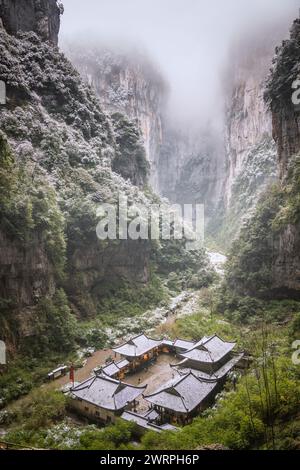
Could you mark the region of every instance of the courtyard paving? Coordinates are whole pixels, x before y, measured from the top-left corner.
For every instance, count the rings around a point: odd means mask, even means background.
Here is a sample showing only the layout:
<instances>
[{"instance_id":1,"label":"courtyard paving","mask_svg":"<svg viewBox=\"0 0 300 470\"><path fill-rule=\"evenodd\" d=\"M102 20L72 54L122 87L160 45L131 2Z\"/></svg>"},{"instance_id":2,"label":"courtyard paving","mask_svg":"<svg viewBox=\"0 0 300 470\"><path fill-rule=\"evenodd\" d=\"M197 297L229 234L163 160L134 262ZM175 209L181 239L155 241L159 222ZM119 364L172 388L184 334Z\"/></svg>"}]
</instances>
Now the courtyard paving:
<instances>
[{"instance_id":1,"label":"courtyard paving","mask_svg":"<svg viewBox=\"0 0 300 470\"><path fill-rule=\"evenodd\" d=\"M139 372L132 375L127 375L124 381L133 385L147 385L145 393L147 395L153 393L167 382L179 376L170 366L170 364L178 363L179 359L173 355L169 354L160 354L154 364L146 368ZM141 396L138 400L139 402L137 409L140 412L145 411L149 408L149 403L145 401Z\"/></svg>"}]
</instances>

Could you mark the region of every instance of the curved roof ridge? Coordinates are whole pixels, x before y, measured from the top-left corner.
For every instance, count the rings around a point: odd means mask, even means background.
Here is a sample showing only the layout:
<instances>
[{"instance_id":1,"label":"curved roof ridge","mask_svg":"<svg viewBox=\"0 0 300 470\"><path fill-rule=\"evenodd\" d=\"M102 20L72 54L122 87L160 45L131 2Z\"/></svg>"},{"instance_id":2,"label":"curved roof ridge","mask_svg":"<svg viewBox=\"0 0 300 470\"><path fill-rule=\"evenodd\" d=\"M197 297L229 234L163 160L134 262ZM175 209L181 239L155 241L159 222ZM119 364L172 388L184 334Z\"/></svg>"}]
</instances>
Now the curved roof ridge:
<instances>
[{"instance_id":1,"label":"curved roof ridge","mask_svg":"<svg viewBox=\"0 0 300 470\"><path fill-rule=\"evenodd\" d=\"M207 350L205 347L205 344L213 338L213 336L206 338L206 340L202 342L203 338L197 342L195 343L194 344L192 348L188 349L185 353L190 352L196 349L201 346L204 346L204 349Z\"/></svg>"},{"instance_id":2,"label":"curved roof ridge","mask_svg":"<svg viewBox=\"0 0 300 470\"><path fill-rule=\"evenodd\" d=\"M163 392L167 392L172 389L173 389L180 383L188 377L191 373L192 372L187 373L189 374L181 375L172 381L168 387L168 383L167 382L166 386L159 389L155 392L146 396L147 397L151 397L159 394Z\"/></svg>"},{"instance_id":3,"label":"curved roof ridge","mask_svg":"<svg viewBox=\"0 0 300 470\"><path fill-rule=\"evenodd\" d=\"M142 389L147 387L147 385L143 386L134 385L126 382L121 381L117 379L115 379L105 374L101 374L94 377L94 381L96 379L102 379L108 381L112 383L119 384L120 382L125 386L132 388L138 389Z\"/></svg>"},{"instance_id":4,"label":"curved roof ridge","mask_svg":"<svg viewBox=\"0 0 300 470\"><path fill-rule=\"evenodd\" d=\"M188 358L184 358L183 360L175 364L170 364L170 367L173 368L180 366L187 362L188 362Z\"/></svg>"},{"instance_id":5,"label":"curved roof ridge","mask_svg":"<svg viewBox=\"0 0 300 470\"><path fill-rule=\"evenodd\" d=\"M213 339L211 338L216 337L222 341L223 343L236 344L236 341L230 341L224 340L216 333L209 339Z\"/></svg>"},{"instance_id":6,"label":"curved roof ridge","mask_svg":"<svg viewBox=\"0 0 300 470\"><path fill-rule=\"evenodd\" d=\"M82 390L86 388L88 388L87 382L91 381L93 382L94 377L89 377L89 378L73 387L69 390L72 390L70 391L75 390L73 391L78 390Z\"/></svg>"},{"instance_id":7,"label":"curved roof ridge","mask_svg":"<svg viewBox=\"0 0 300 470\"><path fill-rule=\"evenodd\" d=\"M187 412L189 411L189 410L185 403L184 397L180 395L180 398L183 404L183 405Z\"/></svg>"},{"instance_id":8,"label":"curved roof ridge","mask_svg":"<svg viewBox=\"0 0 300 470\"><path fill-rule=\"evenodd\" d=\"M133 340L142 336L147 336L143 333L137 335L133 337L132 337L126 341L125 341L118 345L114 348L112 348L112 350L117 349L127 344L131 341L133 341Z\"/></svg>"}]
</instances>

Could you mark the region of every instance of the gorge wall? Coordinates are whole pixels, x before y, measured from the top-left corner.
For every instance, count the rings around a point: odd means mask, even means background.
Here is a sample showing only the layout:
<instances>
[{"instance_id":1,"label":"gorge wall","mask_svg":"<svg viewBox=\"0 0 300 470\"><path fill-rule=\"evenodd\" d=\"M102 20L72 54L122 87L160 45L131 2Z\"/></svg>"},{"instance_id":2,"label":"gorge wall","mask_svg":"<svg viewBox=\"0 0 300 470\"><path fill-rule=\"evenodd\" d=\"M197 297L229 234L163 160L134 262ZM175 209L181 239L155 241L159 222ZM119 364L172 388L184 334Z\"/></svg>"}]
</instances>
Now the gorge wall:
<instances>
[{"instance_id":1,"label":"gorge wall","mask_svg":"<svg viewBox=\"0 0 300 470\"><path fill-rule=\"evenodd\" d=\"M173 203L185 204L205 204L207 234L218 241L220 246L227 249L238 232L245 218L249 216L265 187L277 178L276 148L272 133L272 117L263 98L264 84L271 62L275 46L285 34L286 26L283 20L279 25L272 25L272 30L268 29L256 32L256 36L247 35L232 47L228 59L228 67L224 72L223 81L224 85L223 96L225 103L224 131L208 119L206 125L187 124L181 123L168 113L168 87L149 59L140 53L118 48L106 48L94 43L66 47L67 54L80 72L83 78L97 93L104 109L111 114L120 112L124 114L139 127L150 166L150 183L154 189Z\"/></svg>"},{"instance_id":2,"label":"gorge wall","mask_svg":"<svg viewBox=\"0 0 300 470\"><path fill-rule=\"evenodd\" d=\"M299 176L300 132L300 110L292 101L292 95L294 91L293 84L295 80L299 79L300 63L300 19L294 21L290 34L290 38L282 42L281 46L276 48L276 55L273 62L273 68L268 83L266 99L270 106L272 114L273 134L277 149L280 183L284 197L285 217L281 209L282 221L276 241L273 268L274 288L280 291L286 290L300 296L300 206L299 202L300 182Z\"/></svg>"},{"instance_id":3,"label":"gorge wall","mask_svg":"<svg viewBox=\"0 0 300 470\"><path fill-rule=\"evenodd\" d=\"M120 112L124 114L139 127L148 160L150 164L150 182L153 189L171 202L180 204L203 203L206 208L206 216L210 217L219 199L224 178L224 147L222 136L217 136L208 124L206 128L187 125L176 122L168 112L169 88L163 77L159 74L158 69L143 53L124 48L107 48L92 43L77 45L72 42L72 46L64 45L67 54L80 72L85 82L92 86L98 95L104 109L111 114Z\"/></svg>"},{"instance_id":4,"label":"gorge wall","mask_svg":"<svg viewBox=\"0 0 300 470\"><path fill-rule=\"evenodd\" d=\"M45 40L48 40L57 45L58 41L58 35L60 27L60 16L63 12L62 4L56 0L0 0L0 18L8 33L15 34L19 31L27 32L29 31L33 31L39 35Z\"/></svg>"},{"instance_id":5,"label":"gorge wall","mask_svg":"<svg viewBox=\"0 0 300 470\"><path fill-rule=\"evenodd\" d=\"M232 46L229 56L230 62L224 72L223 78L225 102L224 130L225 154L223 196L219 209L216 214L216 223L211 227L213 236L217 239L220 245L228 249L239 233L241 226L253 213L260 196L268 185L277 179L277 151L272 132L272 115L264 99L265 83L272 61L276 44L282 40L288 29L284 21L271 27L256 31L255 35L248 33Z\"/></svg>"},{"instance_id":6,"label":"gorge wall","mask_svg":"<svg viewBox=\"0 0 300 470\"><path fill-rule=\"evenodd\" d=\"M244 296L248 295L265 298L300 298L300 205L299 201L300 185L299 175L300 171L299 108L292 103L293 85L295 80L299 78L300 46L300 20L296 20L293 24L290 35L290 39L283 41L281 46L276 47L276 53L266 86L264 97L272 116L272 132L276 145L276 154L277 178L275 183L262 194L254 210L241 229L240 235L234 243L230 254L227 275L227 283L232 291Z\"/></svg>"},{"instance_id":7,"label":"gorge wall","mask_svg":"<svg viewBox=\"0 0 300 470\"><path fill-rule=\"evenodd\" d=\"M111 115L102 109L102 104L95 92L81 77L72 64L56 46L57 36L38 34L35 21L26 26L18 22L18 15L24 10L18 9L2 16L0 31L0 80L6 83L7 103L0 108L0 336L7 344L9 352L24 347L32 354L49 353L53 351L65 351L74 346L75 319L90 319L99 314L108 315L116 304L123 315L124 305L137 309L146 309L159 303L166 292L154 272L196 273L202 269L205 278L208 261L204 252L189 253L185 247L185 240L167 241L161 244L138 238L134 240L98 240L96 229L99 219L99 203L117 205L120 195L127 198L129 210L141 205L146 208L161 201L148 186L149 164L139 125L143 127L149 141L148 149L151 154L152 139L158 144L160 137L160 123L158 115L152 119L152 114L159 105L155 86L149 87L142 76L138 81L137 99L126 90L127 116L121 113L123 106L116 106L113 97L107 98L105 108L112 99ZM55 1L31 3L44 6L50 23L57 20L57 9L52 11ZM123 85L134 86L135 81L126 70ZM110 69L109 76L114 84L114 78ZM136 216L128 216L128 223ZM167 204L163 210L169 211Z\"/></svg>"},{"instance_id":8,"label":"gorge wall","mask_svg":"<svg viewBox=\"0 0 300 470\"><path fill-rule=\"evenodd\" d=\"M171 121L166 119L164 129L164 139L160 154L160 158L159 187L162 195L174 203L181 204L204 204L206 225L211 220L220 198L225 176L224 165L225 156L224 153L224 143L222 134L217 132L209 123L205 126L196 127L198 126L172 125Z\"/></svg>"},{"instance_id":9,"label":"gorge wall","mask_svg":"<svg viewBox=\"0 0 300 470\"><path fill-rule=\"evenodd\" d=\"M159 191L159 160L160 150L163 140L163 112L168 91L166 83L153 64L142 52L102 47L98 43L84 43L79 46L72 42L72 46L66 46L67 54L83 78L96 92L104 109L111 114L118 112L125 115L139 127L147 159L150 165L150 181L153 188Z\"/></svg>"},{"instance_id":10,"label":"gorge wall","mask_svg":"<svg viewBox=\"0 0 300 470\"><path fill-rule=\"evenodd\" d=\"M0 108L0 183L1 205L0 241L0 337L7 341L9 350L13 350L29 339L42 337L51 320L45 313L45 303L50 307L59 288L65 288L69 303L78 317L91 317L97 313L97 304L107 291L107 284L120 286L123 281L144 285L149 279L150 245L139 241L101 242L96 237L97 215L97 204L102 201L115 203L119 192L126 194L130 201L151 203L138 186L143 187L147 180L147 164L143 147L136 128L124 118L112 120L103 113L96 97L84 84L71 64L56 48L59 15L55 2L1 2L0 52L1 62L0 79L6 83L8 103ZM26 30L40 31L31 14L39 12L38 5L47 16L50 27L47 36ZM26 24L21 21L24 14L33 20ZM121 175L126 167L126 181ZM126 165L119 163L126 158Z\"/></svg>"}]
</instances>

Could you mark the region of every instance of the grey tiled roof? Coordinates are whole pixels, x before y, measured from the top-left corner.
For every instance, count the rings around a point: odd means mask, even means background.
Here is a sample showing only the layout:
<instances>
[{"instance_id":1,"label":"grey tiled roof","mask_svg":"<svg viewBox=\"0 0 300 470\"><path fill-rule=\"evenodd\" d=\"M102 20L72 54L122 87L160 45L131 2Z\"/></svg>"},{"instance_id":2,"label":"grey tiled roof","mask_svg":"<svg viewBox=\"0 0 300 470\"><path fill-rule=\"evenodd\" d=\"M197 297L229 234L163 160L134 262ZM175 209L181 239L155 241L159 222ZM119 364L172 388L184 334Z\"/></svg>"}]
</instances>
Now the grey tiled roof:
<instances>
[{"instance_id":1,"label":"grey tiled roof","mask_svg":"<svg viewBox=\"0 0 300 470\"><path fill-rule=\"evenodd\" d=\"M186 375L192 372L196 376L201 379L208 380L212 380L214 379L219 380L223 378L226 374L232 370L237 363L241 360L244 355L243 352L239 354L234 354L232 358L216 371L211 374L206 373L206 372L189 367L189 361L190 360L186 359L177 364L170 366L177 370L180 375Z\"/></svg>"},{"instance_id":2,"label":"grey tiled roof","mask_svg":"<svg viewBox=\"0 0 300 470\"><path fill-rule=\"evenodd\" d=\"M178 339L174 341L174 346L178 348L188 350L193 347L195 343L191 341L187 341Z\"/></svg>"},{"instance_id":3,"label":"grey tiled roof","mask_svg":"<svg viewBox=\"0 0 300 470\"><path fill-rule=\"evenodd\" d=\"M126 359L125 359L118 362L114 362L114 361L110 363L101 369L100 368L101 372L102 372L110 377L111 377L119 373L121 369L125 368L129 363Z\"/></svg>"},{"instance_id":4,"label":"grey tiled roof","mask_svg":"<svg viewBox=\"0 0 300 470\"><path fill-rule=\"evenodd\" d=\"M238 354L234 354L232 358L219 369L214 373L214 376L219 379L223 378L227 373L231 371L238 362L243 358L244 354L242 353Z\"/></svg>"},{"instance_id":5,"label":"grey tiled roof","mask_svg":"<svg viewBox=\"0 0 300 470\"><path fill-rule=\"evenodd\" d=\"M167 423L162 425L159 427L163 430L166 430L177 431L180 429L168 423Z\"/></svg>"},{"instance_id":6,"label":"grey tiled roof","mask_svg":"<svg viewBox=\"0 0 300 470\"><path fill-rule=\"evenodd\" d=\"M191 412L213 391L217 384L217 381L211 381L209 382L201 380L191 373L189 373L166 384L158 391L150 395L144 397L147 401L151 403L173 411L184 413Z\"/></svg>"},{"instance_id":7,"label":"grey tiled roof","mask_svg":"<svg viewBox=\"0 0 300 470\"><path fill-rule=\"evenodd\" d=\"M136 387L111 378L105 375L98 375L85 381L71 389L71 396L78 398L105 409L117 411L123 409L126 405L134 400L145 391L146 387Z\"/></svg>"},{"instance_id":8,"label":"grey tiled roof","mask_svg":"<svg viewBox=\"0 0 300 470\"><path fill-rule=\"evenodd\" d=\"M144 334L142 334L133 338L127 342L117 348L113 348L113 351L127 357L138 357L148 352L154 348L159 346L162 342L160 340L156 340L149 338Z\"/></svg>"},{"instance_id":9,"label":"grey tiled roof","mask_svg":"<svg viewBox=\"0 0 300 470\"><path fill-rule=\"evenodd\" d=\"M103 367L102 372L111 377L112 376L119 373L120 369L117 366L115 362L113 362L107 365L108 366Z\"/></svg>"},{"instance_id":10,"label":"grey tiled roof","mask_svg":"<svg viewBox=\"0 0 300 470\"><path fill-rule=\"evenodd\" d=\"M144 414L142 415L150 421L153 421L159 417L159 414L153 409L148 410L146 413L142 413Z\"/></svg>"},{"instance_id":11,"label":"grey tiled roof","mask_svg":"<svg viewBox=\"0 0 300 470\"><path fill-rule=\"evenodd\" d=\"M200 362L205 363L214 363L220 360L231 351L235 347L236 343L226 342L224 341L216 335L215 335L203 341L203 339L197 343L190 349L182 353L182 357L190 359Z\"/></svg>"},{"instance_id":12,"label":"grey tiled roof","mask_svg":"<svg viewBox=\"0 0 300 470\"><path fill-rule=\"evenodd\" d=\"M169 430L173 431L178 430L177 428L169 424L159 426L149 422L144 416L129 411L125 411L121 416L124 420L136 423L139 426L145 429L150 431L161 432L165 430Z\"/></svg>"},{"instance_id":13,"label":"grey tiled roof","mask_svg":"<svg viewBox=\"0 0 300 470\"><path fill-rule=\"evenodd\" d=\"M129 365L129 361L125 359L123 359L118 362L116 364L119 369L122 369L128 366Z\"/></svg>"}]
</instances>

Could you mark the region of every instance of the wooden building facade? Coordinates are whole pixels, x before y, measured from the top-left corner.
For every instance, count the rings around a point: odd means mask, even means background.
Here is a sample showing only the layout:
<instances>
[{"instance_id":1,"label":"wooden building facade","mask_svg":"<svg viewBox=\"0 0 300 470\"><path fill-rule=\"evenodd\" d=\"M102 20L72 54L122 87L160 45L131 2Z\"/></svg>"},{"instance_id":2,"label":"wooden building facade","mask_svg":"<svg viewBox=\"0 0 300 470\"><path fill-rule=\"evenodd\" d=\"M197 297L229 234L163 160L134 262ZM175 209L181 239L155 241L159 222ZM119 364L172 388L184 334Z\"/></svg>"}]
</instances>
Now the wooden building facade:
<instances>
[{"instance_id":1,"label":"wooden building facade","mask_svg":"<svg viewBox=\"0 0 300 470\"><path fill-rule=\"evenodd\" d=\"M74 387L70 390L71 406L75 411L92 421L104 424L109 424L112 422L126 410L135 410L138 397L145 391L146 387L136 387L111 378L104 375L96 375Z\"/></svg>"}]
</instances>

